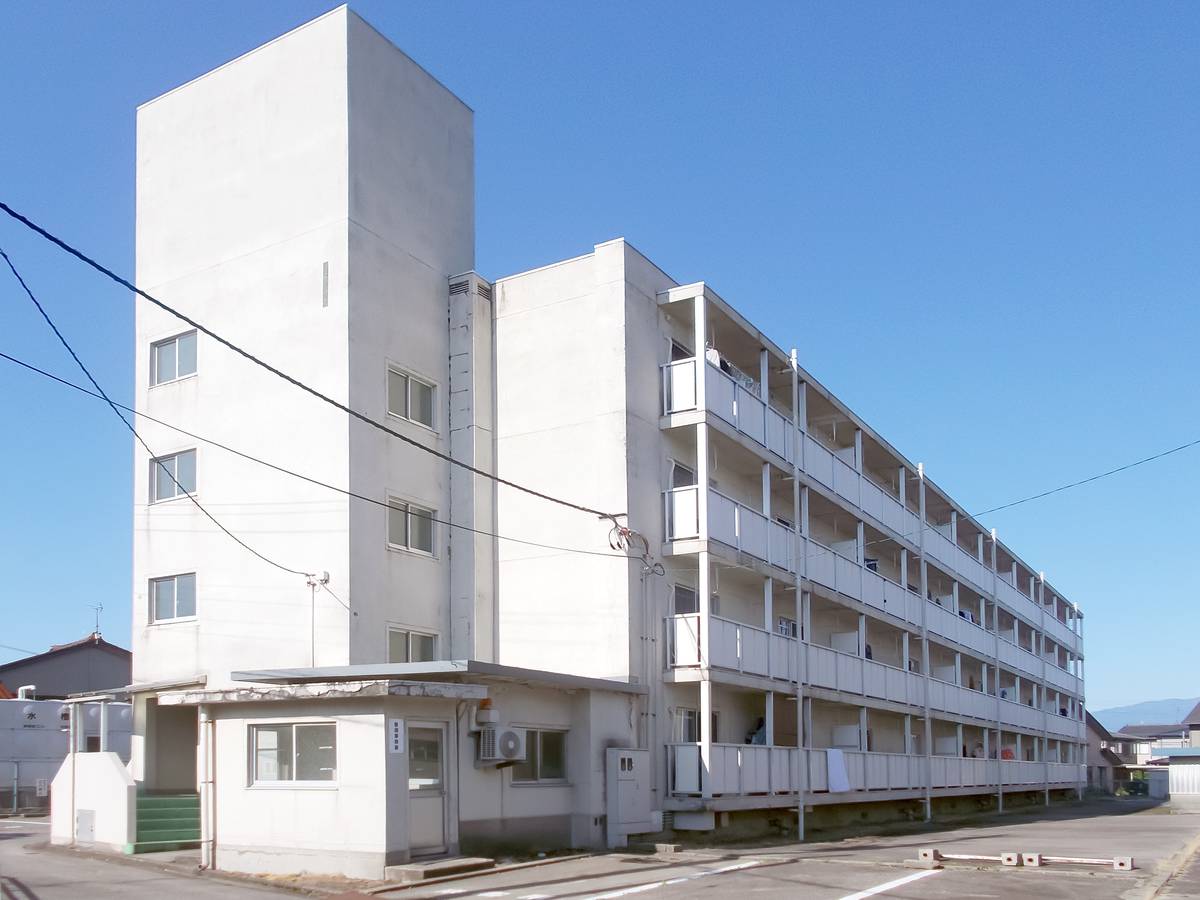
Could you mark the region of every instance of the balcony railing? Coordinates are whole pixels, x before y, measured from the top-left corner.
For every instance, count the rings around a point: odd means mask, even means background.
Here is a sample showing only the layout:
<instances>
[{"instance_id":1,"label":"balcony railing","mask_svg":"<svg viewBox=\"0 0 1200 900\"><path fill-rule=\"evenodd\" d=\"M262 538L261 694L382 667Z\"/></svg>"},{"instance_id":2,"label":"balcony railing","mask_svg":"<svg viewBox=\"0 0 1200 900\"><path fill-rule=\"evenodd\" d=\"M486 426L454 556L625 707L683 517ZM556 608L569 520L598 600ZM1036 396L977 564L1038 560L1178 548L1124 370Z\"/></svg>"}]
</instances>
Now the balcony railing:
<instances>
[{"instance_id":1,"label":"balcony railing","mask_svg":"<svg viewBox=\"0 0 1200 900\"><path fill-rule=\"evenodd\" d=\"M708 495L708 537L791 573L796 572L795 553L795 530L717 491L710 489ZM673 489L664 493L666 532L669 541L700 538L698 508L698 488L693 486Z\"/></svg>"},{"instance_id":2,"label":"balcony railing","mask_svg":"<svg viewBox=\"0 0 1200 900\"><path fill-rule=\"evenodd\" d=\"M671 793L677 796L700 796L706 789L713 797L796 794L806 787L813 794L830 793L830 750L712 743L709 770L704 771L700 743L680 743L667 746ZM835 793L848 794L890 790L916 790L925 788L927 780L932 788L994 787L1001 779L1005 785L1075 785L1085 782L1085 767L1074 763L985 759L935 755L928 758L928 771L924 755L841 750L837 752L845 769L846 780Z\"/></svg>"},{"instance_id":3,"label":"balcony railing","mask_svg":"<svg viewBox=\"0 0 1200 900\"><path fill-rule=\"evenodd\" d=\"M790 464L794 461L794 442L795 426L791 420L774 409L762 398L712 364L704 363L706 409L728 423L738 431ZM662 367L663 381L664 411L669 414L698 409L698 395L696 378L697 360L693 358L669 363Z\"/></svg>"},{"instance_id":4,"label":"balcony railing","mask_svg":"<svg viewBox=\"0 0 1200 900\"><path fill-rule=\"evenodd\" d=\"M709 665L733 671L795 682L798 676L798 640L784 635L716 616L710 616ZM700 632L702 621L698 613L669 616L666 620L666 631L668 638L668 665L678 668L695 667L702 663Z\"/></svg>"}]
</instances>

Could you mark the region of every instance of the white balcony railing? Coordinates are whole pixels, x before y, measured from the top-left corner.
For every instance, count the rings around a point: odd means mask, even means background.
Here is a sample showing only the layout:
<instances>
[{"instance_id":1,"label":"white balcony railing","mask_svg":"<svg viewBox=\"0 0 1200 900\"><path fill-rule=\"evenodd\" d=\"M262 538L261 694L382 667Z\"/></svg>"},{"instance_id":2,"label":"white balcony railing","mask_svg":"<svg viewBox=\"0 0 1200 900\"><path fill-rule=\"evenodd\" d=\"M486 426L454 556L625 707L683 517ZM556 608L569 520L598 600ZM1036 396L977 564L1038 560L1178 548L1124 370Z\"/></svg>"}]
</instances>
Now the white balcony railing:
<instances>
[{"instance_id":1,"label":"white balcony railing","mask_svg":"<svg viewBox=\"0 0 1200 900\"><path fill-rule=\"evenodd\" d=\"M726 544L740 551L791 573L795 573L795 530L760 513L711 488L708 494L708 522L707 537ZM698 489L694 486L677 488L664 492L666 534L669 541L700 538L698 503Z\"/></svg>"},{"instance_id":2,"label":"white balcony railing","mask_svg":"<svg viewBox=\"0 0 1200 900\"><path fill-rule=\"evenodd\" d=\"M698 795L706 788L713 796L787 794L797 793L800 789L800 748L789 747L712 743L710 755L710 768L706 773L702 764L701 745L697 743L668 744L668 764L671 777L671 791L678 796Z\"/></svg>"},{"instance_id":3,"label":"white balcony railing","mask_svg":"<svg viewBox=\"0 0 1200 900\"><path fill-rule=\"evenodd\" d=\"M738 431L790 464L795 458L795 426L791 420L774 409L764 399L713 365L704 363L706 410L729 423ZM664 411L669 414L698 409L698 394L696 378L697 360L693 358L669 363L662 367Z\"/></svg>"},{"instance_id":4,"label":"white balcony railing","mask_svg":"<svg viewBox=\"0 0 1200 900\"><path fill-rule=\"evenodd\" d=\"M787 747L712 743L709 770L704 771L700 743L679 743L667 745L671 792L677 796L696 796L707 790L713 796L743 796L799 793L805 786L813 794L830 793L830 750ZM924 789L928 778L931 788L992 787L1001 779L1007 785L1081 784L1085 779L1084 766L1072 763L986 759L932 755L927 761L924 755L847 750L838 751L845 769L846 783L834 786L838 793Z\"/></svg>"}]
</instances>

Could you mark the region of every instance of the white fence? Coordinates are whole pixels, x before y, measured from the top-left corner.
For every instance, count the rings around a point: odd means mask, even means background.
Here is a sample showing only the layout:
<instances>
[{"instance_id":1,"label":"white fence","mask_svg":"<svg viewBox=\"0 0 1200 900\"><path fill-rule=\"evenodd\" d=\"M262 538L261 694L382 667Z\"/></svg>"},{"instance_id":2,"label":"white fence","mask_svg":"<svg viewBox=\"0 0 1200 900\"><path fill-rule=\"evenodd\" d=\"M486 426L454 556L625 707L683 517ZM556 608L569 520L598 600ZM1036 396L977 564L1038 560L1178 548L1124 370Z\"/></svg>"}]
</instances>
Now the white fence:
<instances>
[{"instance_id":1,"label":"white fence","mask_svg":"<svg viewBox=\"0 0 1200 900\"><path fill-rule=\"evenodd\" d=\"M796 571L796 538L794 530L711 488L708 493L708 537L791 573ZM664 491L664 510L667 539L673 541L699 538L698 487L690 486Z\"/></svg>"}]
</instances>

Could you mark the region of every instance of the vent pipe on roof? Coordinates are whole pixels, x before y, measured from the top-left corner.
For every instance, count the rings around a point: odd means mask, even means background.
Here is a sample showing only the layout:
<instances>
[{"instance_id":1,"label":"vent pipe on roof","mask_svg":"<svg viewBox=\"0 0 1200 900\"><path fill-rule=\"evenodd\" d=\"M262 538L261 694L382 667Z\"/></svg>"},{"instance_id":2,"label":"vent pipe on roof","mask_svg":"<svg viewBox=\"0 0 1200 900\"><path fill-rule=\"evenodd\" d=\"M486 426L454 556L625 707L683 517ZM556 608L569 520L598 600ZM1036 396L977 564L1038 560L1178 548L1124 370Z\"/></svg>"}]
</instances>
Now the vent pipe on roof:
<instances>
[{"instance_id":1,"label":"vent pipe on roof","mask_svg":"<svg viewBox=\"0 0 1200 900\"><path fill-rule=\"evenodd\" d=\"M36 685L31 684L18 687L17 699L24 700L31 700L36 699Z\"/></svg>"}]
</instances>

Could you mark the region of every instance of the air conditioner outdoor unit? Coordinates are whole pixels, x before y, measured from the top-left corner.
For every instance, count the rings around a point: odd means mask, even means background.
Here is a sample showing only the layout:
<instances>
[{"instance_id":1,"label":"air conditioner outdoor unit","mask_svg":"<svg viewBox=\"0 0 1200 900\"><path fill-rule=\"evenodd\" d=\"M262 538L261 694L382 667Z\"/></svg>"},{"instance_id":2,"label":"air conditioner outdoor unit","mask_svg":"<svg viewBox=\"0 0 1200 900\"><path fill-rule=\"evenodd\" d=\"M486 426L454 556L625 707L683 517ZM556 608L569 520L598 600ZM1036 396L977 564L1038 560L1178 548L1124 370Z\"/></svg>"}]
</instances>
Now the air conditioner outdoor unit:
<instances>
[{"instance_id":1,"label":"air conditioner outdoor unit","mask_svg":"<svg viewBox=\"0 0 1200 900\"><path fill-rule=\"evenodd\" d=\"M479 733L479 763L499 763L523 761L526 757L526 733L524 729L492 724L483 725Z\"/></svg>"}]
</instances>

